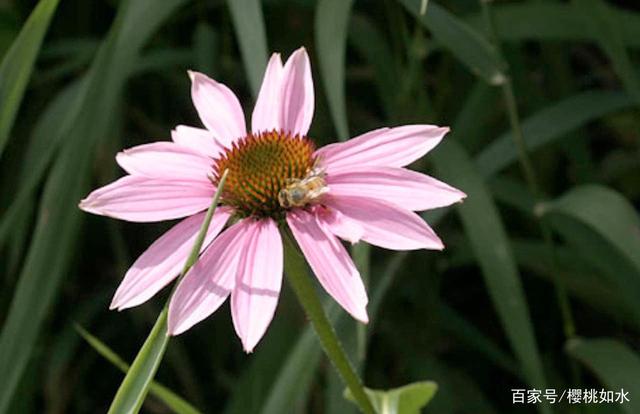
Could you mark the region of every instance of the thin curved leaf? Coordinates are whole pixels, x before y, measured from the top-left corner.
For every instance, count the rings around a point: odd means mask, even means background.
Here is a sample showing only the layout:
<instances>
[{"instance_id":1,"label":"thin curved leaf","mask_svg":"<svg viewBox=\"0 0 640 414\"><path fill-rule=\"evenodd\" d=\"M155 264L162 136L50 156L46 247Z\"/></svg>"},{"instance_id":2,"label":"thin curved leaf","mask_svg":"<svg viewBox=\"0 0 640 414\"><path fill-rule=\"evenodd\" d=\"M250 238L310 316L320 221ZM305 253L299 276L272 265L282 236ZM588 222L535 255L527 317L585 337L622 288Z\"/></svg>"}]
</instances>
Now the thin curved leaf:
<instances>
[{"instance_id":1,"label":"thin curved leaf","mask_svg":"<svg viewBox=\"0 0 640 414\"><path fill-rule=\"evenodd\" d=\"M226 0L230 11L239 45L240 50L253 96L257 97L268 58L267 49L267 41L261 4L260 0Z\"/></svg>"},{"instance_id":2,"label":"thin curved leaf","mask_svg":"<svg viewBox=\"0 0 640 414\"><path fill-rule=\"evenodd\" d=\"M386 36L373 24L371 20L362 15L354 14L350 23L348 40L358 54L362 56L369 64L373 68L374 84L377 89L379 100L384 109L387 118L392 118L397 108L395 104L398 92L397 83L398 74L396 69L393 55Z\"/></svg>"},{"instance_id":3,"label":"thin curved leaf","mask_svg":"<svg viewBox=\"0 0 640 414\"><path fill-rule=\"evenodd\" d=\"M523 133L529 150L533 151L547 144L569 132L609 113L616 112L634 105L634 101L624 93L593 90L580 93L562 100L551 106L546 107L523 121ZM517 153L511 133L507 131L484 149L476 158L477 167L483 176L492 176L518 159Z\"/></svg>"},{"instance_id":4,"label":"thin curved leaf","mask_svg":"<svg viewBox=\"0 0 640 414\"><path fill-rule=\"evenodd\" d=\"M353 0L320 0L317 4L315 14L315 36L320 73L322 77L333 121L340 141L349 138L345 99L345 53L347 38L347 29Z\"/></svg>"},{"instance_id":5,"label":"thin curved leaf","mask_svg":"<svg viewBox=\"0 0 640 414\"><path fill-rule=\"evenodd\" d=\"M127 372L112 402L108 414L131 413L136 413L140 410L148 392L150 385L164 355L169 339L167 323L169 301L167 301L151 331ZM226 169L219 182L214 196L208 209L196 239L183 267L177 283L181 280L197 260L212 218L223 190L227 174Z\"/></svg>"},{"instance_id":6,"label":"thin curved leaf","mask_svg":"<svg viewBox=\"0 0 640 414\"><path fill-rule=\"evenodd\" d=\"M475 74L491 84L500 86L505 80L505 66L496 49L478 32L461 19L449 12L434 1L429 3L429 12L425 14L420 13L421 0L399 0L408 11L412 13L421 24L430 30L436 40L453 54L459 61L465 65Z\"/></svg>"},{"instance_id":7,"label":"thin curved leaf","mask_svg":"<svg viewBox=\"0 0 640 414\"><path fill-rule=\"evenodd\" d=\"M495 205L476 169L469 157L456 142L450 139L440 144L431 155L439 177L467 193L467 198L457 209L477 260L480 266L490 295L506 335L520 365L524 377L530 385L543 389L546 383L525 295L521 284L520 277L505 230Z\"/></svg>"},{"instance_id":8,"label":"thin curved leaf","mask_svg":"<svg viewBox=\"0 0 640 414\"><path fill-rule=\"evenodd\" d=\"M4 373L0 378L0 413L4 413L9 407L13 395L26 367L43 324L54 302L57 290L71 263L80 231L82 215L77 208L78 201L87 190L94 146L108 136L109 126L117 111L117 103L123 86L135 58L146 41L167 17L186 0L170 0L159 3L152 0L121 3L117 16L106 39L101 46L88 73L87 85L78 116L65 132L65 143L48 175L45 185L35 227L29 248L0 336L0 372ZM145 20L144 26L138 23Z\"/></svg>"},{"instance_id":9,"label":"thin curved leaf","mask_svg":"<svg viewBox=\"0 0 640 414\"><path fill-rule=\"evenodd\" d=\"M8 140L9 134L14 122L33 68L36 58L52 17L60 0L41 0L33 11L9 50L4 56L0 65L0 156L1 156Z\"/></svg>"},{"instance_id":10,"label":"thin curved leaf","mask_svg":"<svg viewBox=\"0 0 640 414\"><path fill-rule=\"evenodd\" d=\"M594 372L607 388L607 391L612 391L615 399L617 392L623 390L628 393L626 402L621 399L615 403L621 410L629 414L635 414L640 412L640 399L636 398L640 393L640 356L634 352L626 345L614 339L602 338L604 339L577 339L569 342L566 347L567 352Z\"/></svg>"},{"instance_id":11,"label":"thin curved leaf","mask_svg":"<svg viewBox=\"0 0 640 414\"><path fill-rule=\"evenodd\" d=\"M619 193L600 185L585 185L575 187L563 196L539 207L537 212L551 222L552 226L583 254L585 260L598 268L618 288L621 295L635 311L636 318L640 322L640 307L637 302L640 295L640 220L633 206Z\"/></svg>"},{"instance_id":12,"label":"thin curved leaf","mask_svg":"<svg viewBox=\"0 0 640 414\"><path fill-rule=\"evenodd\" d=\"M498 37L502 40L511 42L534 41L586 41L597 42L598 40L593 32L586 30L581 17L570 4L559 2L525 2L507 3L497 2L492 5L492 14ZM640 13L625 10L609 5L609 10L621 31L625 45L632 47L640 47ZM480 12L464 18L468 23L478 30L483 26L484 20Z\"/></svg>"},{"instance_id":13,"label":"thin curved leaf","mask_svg":"<svg viewBox=\"0 0 640 414\"><path fill-rule=\"evenodd\" d=\"M197 414L201 412L194 407L181 397L168 388L152 380L149 389L150 393L163 402L168 408L172 409L175 413L182 414ZM75 329L94 350L120 370L125 374L131 366L126 362L103 342L80 326L76 324Z\"/></svg>"}]
</instances>

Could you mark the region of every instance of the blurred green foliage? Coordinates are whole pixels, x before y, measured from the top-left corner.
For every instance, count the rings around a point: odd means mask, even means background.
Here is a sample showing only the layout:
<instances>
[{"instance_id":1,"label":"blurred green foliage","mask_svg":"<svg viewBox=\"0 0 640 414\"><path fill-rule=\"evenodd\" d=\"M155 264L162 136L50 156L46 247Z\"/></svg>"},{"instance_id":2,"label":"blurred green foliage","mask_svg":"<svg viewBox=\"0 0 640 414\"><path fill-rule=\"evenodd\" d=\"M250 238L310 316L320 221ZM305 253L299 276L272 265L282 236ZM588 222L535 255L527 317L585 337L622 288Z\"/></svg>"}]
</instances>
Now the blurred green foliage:
<instances>
[{"instance_id":1,"label":"blurred green foliage","mask_svg":"<svg viewBox=\"0 0 640 414\"><path fill-rule=\"evenodd\" d=\"M95 1L76 0L8 1L0 5L0 413L106 412L123 374L83 341L74 328L76 322L86 328L85 339L121 368L133 359L163 305L167 292L139 307L122 313L108 311L107 303L128 266L169 224L129 224L81 213L76 204L88 190L121 176L112 157L122 148L169 137L169 131L177 124L200 125L190 99L187 69L202 70L237 91L246 110L251 108L269 52L289 53L303 44L311 53L318 107L310 134L320 146L385 125L432 123L453 126L447 141L414 166L463 189L469 196L462 205L425 214L447 245L445 252L393 252L355 247L354 256L369 285L371 323L364 330L327 300L329 311L348 352L371 389L388 389L419 380L434 380L439 386L425 413L500 413L504 412L635 413L640 390L640 110L640 6L632 0L535 0L487 2L463 0L429 1L426 15L420 14L421 0L342 1L330 0L147 0ZM349 413L356 409L343 399L343 386L332 372L288 287L284 288L273 324L253 355L243 354L226 309L171 342L143 410L152 413L185 412L264 413ZM624 388L632 393L628 405L512 405L512 388ZM527 185L517 144L520 123L538 189Z\"/></svg>"}]
</instances>

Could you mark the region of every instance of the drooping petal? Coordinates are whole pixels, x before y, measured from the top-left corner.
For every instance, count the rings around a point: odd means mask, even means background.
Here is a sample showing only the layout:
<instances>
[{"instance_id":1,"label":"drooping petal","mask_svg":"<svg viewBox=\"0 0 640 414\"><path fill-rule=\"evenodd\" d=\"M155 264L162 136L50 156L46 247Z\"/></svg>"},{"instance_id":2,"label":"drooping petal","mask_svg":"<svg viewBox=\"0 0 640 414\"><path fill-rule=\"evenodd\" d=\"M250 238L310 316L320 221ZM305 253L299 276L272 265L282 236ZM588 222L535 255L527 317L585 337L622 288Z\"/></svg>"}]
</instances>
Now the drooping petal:
<instances>
[{"instance_id":1,"label":"drooping petal","mask_svg":"<svg viewBox=\"0 0 640 414\"><path fill-rule=\"evenodd\" d=\"M168 331L170 335L177 335L187 330L213 313L222 305L235 286L239 261L246 244L246 219L230 227L217 237L180 283L170 301L168 317Z\"/></svg>"},{"instance_id":2,"label":"drooping petal","mask_svg":"<svg viewBox=\"0 0 640 414\"><path fill-rule=\"evenodd\" d=\"M203 212L185 219L173 227L159 238L138 258L127 272L116 292L109 308L121 310L135 306L145 302L178 276L193 246L206 214ZM215 212L202 245L201 252L210 244L223 228L232 213L228 207L218 207Z\"/></svg>"},{"instance_id":3,"label":"drooping petal","mask_svg":"<svg viewBox=\"0 0 640 414\"><path fill-rule=\"evenodd\" d=\"M153 222L180 218L194 214L206 209L210 204L216 188L210 183L190 180L170 180L128 175L94 191L79 203L79 207L83 210L91 213L134 222Z\"/></svg>"},{"instance_id":4,"label":"drooping petal","mask_svg":"<svg viewBox=\"0 0 640 414\"><path fill-rule=\"evenodd\" d=\"M450 128L431 125L407 125L393 128L383 128L371 131L342 143L336 143L320 148L316 153L329 173L342 168L347 169L352 166L360 166L369 165L374 166L403 167L420 158L437 145Z\"/></svg>"},{"instance_id":5,"label":"drooping petal","mask_svg":"<svg viewBox=\"0 0 640 414\"><path fill-rule=\"evenodd\" d=\"M283 65L279 53L274 53L271 57L267 66L258 97L253 112L251 120L252 122L252 132L256 134L261 132L281 129L280 119L281 107L281 98Z\"/></svg>"},{"instance_id":6,"label":"drooping petal","mask_svg":"<svg viewBox=\"0 0 640 414\"><path fill-rule=\"evenodd\" d=\"M156 142L148 144L141 145L122 151L116 155L116 161L128 174L144 176L151 178L182 179L201 181L206 184L208 180L208 175L212 170L212 159L191 149L172 142Z\"/></svg>"},{"instance_id":7,"label":"drooping petal","mask_svg":"<svg viewBox=\"0 0 640 414\"><path fill-rule=\"evenodd\" d=\"M315 211L319 220L335 235L342 239L354 244L361 240L364 233L363 227L357 222L344 215L337 210L323 207L317 207Z\"/></svg>"},{"instance_id":8,"label":"drooping petal","mask_svg":"<svg viewBox=\"0 0 640 414\"><path fill-rule=\"evenodd\" d=\"M313 118L314 108L314 92L313 83L309 59L305 48L300 48L291 55L284 66L282 77L282 85L280 103L280 127L293 135L299 134L304 136L308 131Z\"/></svg>"},{"instance_id":9,"label":"drooping petal","mask_svg":"<svg viewBox=\"0 0 640 414\"><path fill-rule=\"evenodd\" d=\"M241 340L245 351L252 352L255 346L263 336L273 317L277 304L282 282L283 266L283 257L282 242L277 225L272 219L265 219L258 221L252 222L247 225L246 241L240 261L235 287L231 295L231 308L234 327Z\"/></svg>"},{"instance_id":10,"label":"drooping petal","mask_svg":"<svg viewBox=\"0 0 640 414\"><path fill-rule=\"evenodd\" d=\"M238 100L234 93L225 85L214 80L201 73L190 71L189 74L192 81L192 99L198 113L203 123L216 139L226 147L230 147L232 142L246 135L246 128L244 115L242 109Z\"/></svg>"},{"instance_id":11,"label":"drooping petal","mask_svg":"<svg viewBox=\"0 0 640 414\"><path fill-rule=\"evenodd\" d=\"M331 194L336 197L345 196L365 197L388 201L406 209L417 211L443 207L460 201L465 197L464 193L442 182L424 174L402 168L369 166L355 166L343 171L329 174L326 178Z\"/></svg>"},{"instance_id":12,"label":"drooping petal","mask_svg":"<svg viewBox=\"0 0 640 414\"><path fill-rule=\"evenodd\" d=\"M355 318L365 323L369 322L366 307L368 301L366 291L358 271L352 261L345 248L335 236L318 221L315 215L303 210L298 210L287 213L287 222L298 244L310 266L323 287L341 306Z\"/></svg>"},{"instance_id":13,"label":"drooping petal","mask_svg":"<svg viewBox=\"0 0 640 414\"><path fill-rule=\"evenodd\" d=\"M394 250L432 249L441 250L445 247L433 230L415 213L388 202L370 198L341 196L337 197L331 196L322 201L330 208L334 208L349 218L358 222L364 230L362 240L377 246Z\"/></svg>"},{"instance_id":14,"label":"drooping petal","mask_svg":"<svg viewBox=\"0 0 640 414\"><path fill-rule=\"evenodd\" d=\"M182 146L190 148L202 154L211 158L215 158L224 151L224 146L216 140L212 133L205 129L197 128L184 125L178 125L171 133L172 139L174 142Z\"/></svg>"}]
</instances>

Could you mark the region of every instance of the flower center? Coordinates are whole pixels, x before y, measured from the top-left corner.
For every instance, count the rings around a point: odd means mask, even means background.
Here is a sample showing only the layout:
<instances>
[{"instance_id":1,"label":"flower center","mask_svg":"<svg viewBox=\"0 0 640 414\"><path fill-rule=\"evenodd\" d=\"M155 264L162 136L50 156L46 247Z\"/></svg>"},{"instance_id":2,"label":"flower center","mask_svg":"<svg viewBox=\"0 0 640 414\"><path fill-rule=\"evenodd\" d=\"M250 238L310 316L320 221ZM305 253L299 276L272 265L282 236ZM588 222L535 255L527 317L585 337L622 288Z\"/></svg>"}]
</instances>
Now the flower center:
<instances>
[{"instance_id":1,"label":"flower center","mask_svg":"<svg viewBox=\"0 0 640 414\"><path fill-rule=\"evenodd\" d=\"M322 172L315 168L314 145L311 140L303 136L293 136L281 131L271 131L257 134L251 134L233 143L231 147L214 162L214 172L213 181L216 185L225 169L229 170L221 198L222 203L234 207L237 213L243 217L250 216L281 218L284 211L292 207L302 207L325 192L326 188Z\"/></svg>"}]
</instances>

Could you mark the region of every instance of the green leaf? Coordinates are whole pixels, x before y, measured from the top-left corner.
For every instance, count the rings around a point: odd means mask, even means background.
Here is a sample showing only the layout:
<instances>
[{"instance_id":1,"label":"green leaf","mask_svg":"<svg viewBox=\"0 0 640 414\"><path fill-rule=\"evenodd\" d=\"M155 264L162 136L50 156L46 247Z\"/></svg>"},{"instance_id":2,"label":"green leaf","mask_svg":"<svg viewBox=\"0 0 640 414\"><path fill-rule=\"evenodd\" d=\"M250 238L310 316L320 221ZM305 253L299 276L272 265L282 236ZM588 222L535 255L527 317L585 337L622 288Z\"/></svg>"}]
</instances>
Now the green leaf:
<instances>
[{"instance_id":1,"label":"green leaf","mask_svg":"<svg viewBox=\"0 0 640 414\"><path fill-rule=\"evenodd\" d=\"M31 242L0 336L0 372L6 373L0 377L0 413L6 412L18 383L24 372L45 319L49 315L63 276L67 276L72 257L76 253L75 244L79 239L82 215L76 205L87 190L94 146L108 136L109 126L116 113L121 90L141 47L167 17L186 0L171 0L158 3L152 0L132 2L122 2L107 38L100 48L87 75L87 84L78 115L64 132L65 143L51 169L45 185Z\"/></svg>"},{"instance_id":2,"label":"green leaf","mask_svg":"<svg viewBox=\"0 0 640 414\"><path fill-rule=\"evenodd\" d=\"M20 170L18 189L9 207L0 219L0 244L2 244L17 218L26 207L41 182L47 169L63 141L64 133L70 128L70 123L75 121L80 109L81 99L86 91L86 82L76 81L65 88L51 101L42 114L35 125L30 138L26 153L22 163L30 167Z\"/></svg>"},{"instance_id":3,"label":"green leaf","mask_svg":"<svg viewBox=\"0 0 640 414\"><path fill-rule=\"evenodd\" d=\"M616 286L594 266L583 259L583 254L570 246L554 246L554 263L551 262L547 246L539 240L512 240L513 249L519 265L529 270L532 275L542 277L552 284L555 277L559 278L572 296L582 301L604 315L608 316L616 324L622 323L636 330L640 330L640 323L633 309L636 305L620 299L621 295Z\"/></svg>"},{"instance_id":4,"label":"green leaf","mask_svg":"<svg viewBox=\"0 0 640 414\"><path fill-rule=\"evenodd\" d=\"M156 322L129 369L112 402L108 412L109 414L130 413L137 413L140 409L143 403L152 380L159 366L167 346L169 337L167 333L167 316L168 310L166 305L156 320Z\"/></svg>"},{"instance_id":5,"label":"green leaf","mask_svg":"<svg viewBox=\"0 0 640 414\"><path fill-rule=\"evenodd\" d=\"M379 100L384 108L386 118L392 118L397 109L396 104L398 90L397 85L398 73L390 47L386 36L365 16L354 14L351 20L349 31L349 41L358 54L362 56L373 69L374 81L373 83L377 90Z\"/></svg>"},{"instance_id":6,"label":"green leaf","mask_svg":"<svg viewBox=\"0 0 640 414\"><path fill-rule=\"evenodd\" d=\"M434 1L430 2L428 13L421 15L420 10L420 0L399 0L408 11L412 13L421 24L430 30L436 40L453 54L459 61L465 65L476 75L493 85L501 85L505 80L505 66L496 49L478 32L462 20L446 10Z\"/></svg>"},{"instance_id":7,"label":"green leaf","mask_svg":"<svg viewBox=\"0 0 640 414\"><path fill-rule=\"evenodd\" d=\"M640 295L640 220L633 206L619 193L600 185L585 185L574 188L561 197L539 207L538 212L573 245L580 251L586 261L592 263L607 276L618 289L620 294L635 311L636 319L640 322L640 307L637 302Z\"/></svg>"},{"instance_id":8,"label":"green leaf","mask_svg":"<svg viewBox=\"0 0 640 414\"><path fill-rule=\"evenodd\" d=\"M251 88L253 96L257 97L268 58L266 31L265 33L264 20L260 0L227 0L227 4L230 10L240 50Z\"/></svg>"},{"instance_id":9,"label":"green leaf","mask_svg":"<svg viewBox=\"0 0 640 414\"><path fill-rule=\"evenodd\" d=\"M378 414L420 414L423 407L425 407L434 396L438 388L437 383L430 381L422 381L413 383L397 388L389 390L375 390L367 388L366 391ZM353 403L354 399L348 389L345 389L344 396Z\"/></svg>"},{"instance_id":10,"label":"green leaf","mask_svg":"<svg viewBox=\"0 0 640 414\"><path fill-rule=\"evenodd\" d=\"M466 348L472 351L474 350L483 355L494 364L518 378L521 374L517 367L517 365L511 356L505 353L491 338L486 335L474 325L468 321L453 308L442 302L438 309L438 317L441 321L443 329L455 336L459 342L464 343Z\"/></svg>"},{"instance_id":11,"label":"green leaf","mask_svg":"<svg viewBox=\"0 0 640 414\"><path fill-rule=\"evenodd\" d=\"M457 209L486 283L488 291L510 344L522 369L523 375L530 385L543 389L546 383L543 373L541 361L527 304L520 277L501 218L491 197L471 160L461 147L454 141L450 139L442 143L431 155L439 177L448 183L466 192L467 197Z\"/></svg>"},{"instance_id":12,"label":"green leaf","mask_svg":"<svg viewBox=\"0 0 640 414\"><path fill-rule=\"evenodd\" d=\"M514 42L531 41L598 41L596 34L589 30L585 30L584 22L581 17L570 4L558 2L521 2L513 3L493 2L492 7L492 14L496 29L497 35L501 40ZM632 12L628 9L620 9L609 5L609 10L620 29L622 33L624 43L629 46L640 47L640 14ZM485 24L481 13L476 13L464 19L478 30Z\"/></svg>"},{"instance_id":13,"label":"green leaf","mask_svg":"<svg viewBox=\"0 0 640 414\"><path fill-rule=\"evenodd\" d=\"M260 412L262 414L280 414L300 405L301 400L304 400L309 391L322 356L322 351L317 338L311 327L307 327L302 333L290 352L288 357L280 369L278 375ZM334 307L328 314L332 322L336 320L337 311Z\"/></svg>"},{"instance_id":14,"label":"green leaf","mask_svg":"<svg viewBox=\"0 0 640 414\"><path fill-rule=\"evenodd\" d=\"M0 64L0 156L1 156L8 140L9 134L14 122L35 62L36 58L52 17L57 7L59 0L41 0L33 11L9 50L5 55Z\"/></svg>"},{"instance_id":15,"label":"green leaf","mask_svg":"<svg viewBox=\"0 0 640 414\"><path fill-rule=\"evenodd\" d=\"M203 22L199 22L195 30L193 38L193 46L195 65L197 70L212 76L215 74L215 70L219 54L218 43L218 37L216 31L207 23Z\"/></svg>"},{"instance_id":16,"label":"green leaf","mask_svg":"<svg viewBox=\"0 0 640 414\"><path fill-rule=\"evenodd\" d=\"M537 113L525 119L522 125L524 135L529 151L533 151L561 137L567 133L609 113L616 112L634 105L633 100L624 93L592 90L580 93L562 100L550 106L544 108ZM484 177L493 175L518 159L511 132L507 132L486 147L475 159L479 170Z\"/></svg>"},{"instance_id":17,"label":"green leaf","mask_svg":"<svg viewBox=\"0 0 640 414\"><path fill-rule=\"evenodd\" d=\"M151 394L155 396L176 413L185 414L196 414L201 413L181 397L166 387L156 382L152 381L149 389ZM80 326L76 324L75 329L87 342L93 349L119 369L125 373L129 370L129 365L119 356L105 344Z\"/></svg>"},{"instance_id":18,"label":"green leaf","mask_svg":"<svg viewBox=\"0 0 640 414\"><path fill-rule=\"evenodd\" d=\"M112 402L108 414L131 413L138 413L144 401L150 385L164 355L169 338L167 326L168 309L169 301L167 301L151 331L126 374ZM175 287L188 271L196 262L212 218L217 206L224 187L228 171L225 170L219 182L215 193L199 231L198 235L187 258Z\"/></svg>"},{"instance_id":19,"label":"green leaf","mask_svg":"<svg viewBox=\"0 0 640 414\"><path fill-rule=\"evenodd\" d=\"M348 126L345 101L345 53L347 38L347 29L353 0L320 0L317 4L315 14L315 35L320 74L322 78L334 124L340 140L348 139Z\"/></svg>"},{"instance_id":20,"label":"green leaf","mask_svg":"<svg viewBox=\"0 0 640 414\"><path fill-rule=\"evenodd\" d=\"M629 414L637 414L640 410L640 401L637 397L640 393L640 357L626 345L614 339L574 339L567 344L566 349L569 354L587 366L603 383L609 391L618 392L622 390L628 393L628 401L615 403L620 409Z\"/></svg>"},{"instance_id":21,"label":"green leaf","mask_svg":"<svg viewBox=\"0 0 640 414\"><path fill-rule=\"evenodd\" d=\"M577 14L582 16L584 22L587 30L590 30L600 46L612 62L613 66L625 87L630 94L635 99L637 104L640 104L640 78L638 78L637 69L632 63L623 40L623 35L618 21L611 12L610 8L603 0L574 0L572 3Z\"/></svg>"}]
</instances>

